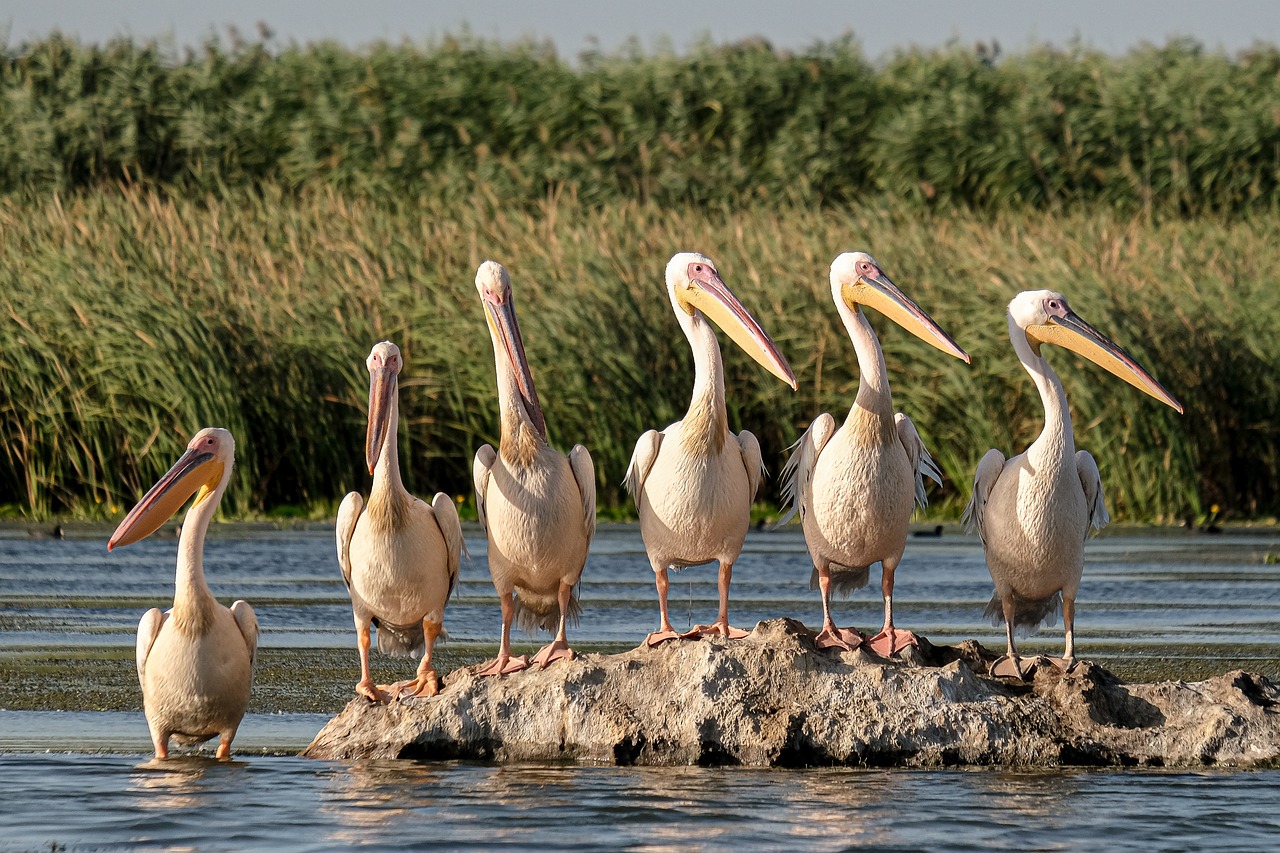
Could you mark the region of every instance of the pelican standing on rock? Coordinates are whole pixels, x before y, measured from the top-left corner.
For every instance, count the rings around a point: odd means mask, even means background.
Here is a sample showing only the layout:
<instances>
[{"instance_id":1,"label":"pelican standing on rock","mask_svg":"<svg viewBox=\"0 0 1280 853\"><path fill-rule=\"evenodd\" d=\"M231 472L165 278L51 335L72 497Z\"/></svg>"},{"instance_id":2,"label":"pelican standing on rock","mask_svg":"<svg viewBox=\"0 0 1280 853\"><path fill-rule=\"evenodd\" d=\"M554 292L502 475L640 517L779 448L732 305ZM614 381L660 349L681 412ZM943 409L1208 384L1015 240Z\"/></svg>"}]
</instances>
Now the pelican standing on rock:
<instances>
[{"instance_id":1,"label":"pelican standing on rock","mask_svg":"<svg viewBox=\"0 0 1280 853\"><path fill-rule=\"evenodd\" d=\"M441 683L431 659L435 642L443 632L443 612L458 578L463 541L461 526L453 500L442 492L435 495L431 506L409 493L402 483L398 461L398 376L404 365L400 350L393 342L376 343L365 362L371 378L365 461L374 479L367 504L354 490L346 495L339 508L336 526L338 563L351 598L362 674L355 692L374 701L436 695ZM423 655L414 679L389 685L377 685L370 674L369 659L371 625L377 627L379 651L395 656Z\"/></svg>"},{"instance_id":2,"label":"pelican standing on rock","mask_svg":"<svg viewBox=\"0 0 1280 853\"><path fill-rule=\"evenodd\" d=\"M174 605L167 613L153 607L141 618L137 636L136 659L145 713L157 758L166 759L171 736L183 744L196 744L219 735L217 759L230 757L231 743L248 706L259 627L252 607L240 599L229 608L218 603L206 583L203 570L203 546L210 521L232 476L235 442L226 429L205 428L192 439L185 453L126 516L108 542L108 550L142 540L163 525L193 494L199 491L184 521L179 540Z\"/></svg>"},{"instance_id":3,"label":"pelican standing on rock","mask_svg":"<svg viewBox=\"0 0 1280 853\"><path fill-rule=\"evenodd\" d=\"M843 424L837 428L832 414L821 413L803 434L783 470L784 500L793 505L784 523L798 510L815 569L812 584L822 591L823 627L816 640L817 647L854 650L864 639L856 630L836 628L830 610L831 590L846 594L867 584L870 564L881 562L884 615L883 630L868 642L872 649L887 657L916 642L913 633L894 628L892 603L894 574L904 551L913 504L926 505L924 476L942 484L939 472L909 417L894 411L883 352L862 307L873 307L943 352L970 363L969 355L883 273L877 261L865 252L843 253L830 266L832 298L855 348L861 377L857 395Z\"/></svg>"},{"instance_id":4,"label":"pelican standing on rock","mask_svg":"<svg viewBox=\"0 0 1280 853\"><path fill-rule=\"evenodd\" d=\"M733 566L741 550L749 525L750 506L764 475L759 441L748 430L736 435L729 432L721 354L710 319L768 371L796 390L796 380L788 364L769 337L726 286L713 262L703 254L677 253L666 266L666 286L673 309L694 354L695 378L692 400L684 418L661 431L649 430L639 438L624 480L636 501L644 543L655 577L660 609L660 627L645 640L651 646L677 637L668 615L668 570L714 562L719 563L719 611L714 624L696 626L686 637L717 636L740 638L747 633L728 624L728 596Z\"/></svg>"},{"instance_id":5,"label":"pelican standing on rock","mask_svg":"<svg viewBox=\"0 0 1280 853\"><path fill-rule=\"evenodd\" d=\"M1045 290L1020 293L1008 305L1008 328L1015 352L1039 391L1046 415L1043 431L1024 453L1007 460L999 450L989 450L978 464L971 501L965 511L967 529L979 532L996 591L985 611L995 624L1006 623L1007 655L992 667L993 674L1024 676L1014 641L1015 631L1053 623L1061 606L1065 634L1064 669L1074 663L1074 608L1083 566L1083 544L1091 528L1100 529L1109 521L1098 466L1089 452L1075 450L1070 413L1062 384L1041 353L1042 344L1060 345L1086 358L1181 413L1184 408L1128 354L1073 312L1061 293Z\"/></svg>"},{"instance_id":6,"label":"pelican standing on rock","mask_svg":"<svg viewBox=\"0 0 1280 853\"><path fill-rule=\"evenodd\" d=\"M574 654L567 641L567 622L576 619L580 609L573 590L581 575L595 530L595 474L590 454L584 446L576 444L567 457L547 444L546 426L524 350L507 270L500 264L488 260L478 268L476 281L494 349L501 423L501 440L497 453L488 443L478 449L472 469L479 517L487 532L489 566L502 611L501 643L498 656L479 671L484 677L519 671L530 665L524 656L510 657L510 630L513 619L531 633L536 627L557 631L553 641L537 653L532 662L542 668L559 659L572 659Z\"/></svg>"}]
</instances>

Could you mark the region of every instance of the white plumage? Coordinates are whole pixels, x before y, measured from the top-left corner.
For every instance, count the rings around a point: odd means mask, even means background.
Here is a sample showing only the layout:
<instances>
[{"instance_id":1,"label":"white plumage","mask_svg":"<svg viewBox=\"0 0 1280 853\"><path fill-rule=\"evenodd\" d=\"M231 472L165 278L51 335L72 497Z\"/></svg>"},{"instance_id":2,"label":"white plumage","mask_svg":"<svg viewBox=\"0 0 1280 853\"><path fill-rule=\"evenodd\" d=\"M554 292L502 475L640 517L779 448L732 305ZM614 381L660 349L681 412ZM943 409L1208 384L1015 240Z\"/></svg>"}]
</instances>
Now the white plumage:
<instances>
[{"instance_id":1,"label":"white plumage","mask_svg":"<svg viewBox=\"0 0 1280 853\"><path fill-rule=\"evenodd\" d=\"M912 506L926 506L925 476L940 484L941 476L909 417L894 412L884 356L861 305L876 307L934 346L968 363L969 357L923 311L887 278L873 257L861 252L841 254L831 266L832 297L857 353L860 375L859 391L843 424L839 426L829 413L818 415L794 447L782 474L784 501L792 506L783 523L798 511L815 570L810 585L822 591L823 627L816 640L819 648L855 649L863 640L857 630L836 628L830 610L830 592L847 593L866 585L871 564L881 563L885 617L882 630L869 644L886 657L915 642L914 634L894 628L892 609L894 574L904 552Z\"/></svg>"},{"instance_id":2,"label":"white plumage","mask_svg":"<svg viewBox=\"0 0 1280 853\"><path fill-rule=\"evenodd\" d=\"M253 608L240 599L227 609L213 597L203 573L203 546L210 521L229 482L234 464L234 439L225 429L208 428L197 433L180 459L123 520L107 544L109 550L141 540L159 528L198 489L199 493L185 518L179 540L174 605L166 612L154 607L142 616L137 634L136 661L144 708L157 758L166 758L171 737L184 744L198 743L219 735L218 759L229 758L232 741L248 706L259 628Z\"/></svg>"},{"instance_id":3,"label":"white plumage","mask_svg":"<svg viewBox=\"0 0 1280 853\"><path fill-rule=\"evenodd\" d=\"M1008 329L1016 354L1038 389L1045 411L1045 428L1025 452L1007 460L999 450L989 450L978 464L972 496L964 516L968 529L979 532L995 590L985 613L996 624L1006 624L1007 654L992 671L1020 677L1024 674L1014 643L1015 633L1031 632L1063 615L1065 648L1062 663L1068 667L1074 662L1074 608L1083 568L1083 546L1090 529L1100 529L1109 521L1098 466L1090 453L1075 450L1070 412L1061 382L1040 352L1042 343L1056 344L1073 350L1182 413L1182 407L1130 356L1073 312L1060 292L1037 291L1020 293L1008 306Z\"/></svg>"},{"instance_id":4,"label":"white plumage","mask_svg":"<svg viewBox=\"0 0 1280 853\"><path fill-rule=\"evenodd\" d=\"M535 655L533 663L544 668L557 659L572 659L574 654L567 641L567 623L576 621L580 608L574 591L583 570L595 529L595 475L590 453L579 444L567 456L548 445L545 423L523 347L508 273L500 264L487 260L477 271L476 284L484 306L494 349L502 431L499 451L487 444L478 449L473 466L473 479L479 515L488 537L489 568L502 608L501 644L497 658L481 669L482 676L515 672L529 665L525 658L510 656L510 628L513 620L529 633L539 628L557 631L554 640Z\"/></svg>"},{"instance_id":5,"label":"white plumage","mask_svg":"<svg viewBox=\"0 0 1280 853\"><path fill-rule=\"evenodd\" d=\"M430 506L407 491L402 482L398 461L398 376L404 364L397 345L387 341L375 344L366 362L371 378L366 460L374 479L367 504L357 492L347 493L340 507L336 524L337 559L352 602L362 674L355 691L375 701L438 693L441 682L431 660L435 642L444 632L443 619L445 606L457 582L464 543L456 507L448 495L437 492ZM414 679L390 685L377 685L371 676L369 658L371 625L377 627L379 651L396 656L422 656Z\"/></svg>"},{"instance_id":6,"label":"white plumage","mask_svg":"<svg viewBox=\"0 0 1280 853\"><path fill-rule=\"evenodd\" d=\"M660 628L646 639L652 645L678 636L670 623L667 606L668 570L713 562L719 564L719 613L713 624L696 626L687 636L745 637L745 632L731 627L728 618L728 595L733 565L741 550L749 525L750 506L764 475L759 442L748 430L734 436L728 428L721 354L709 319L714 321L765 368L795 389L795 378L778 349L723 282L712 260L698 253L678 253L666 266L666 286L673 309L693 351L696 378L691 402L685 417L661 431L648 430L639 438L624 480L636 501L646 551L655 576L660 608Z\"/></svg>"}]
</instances>

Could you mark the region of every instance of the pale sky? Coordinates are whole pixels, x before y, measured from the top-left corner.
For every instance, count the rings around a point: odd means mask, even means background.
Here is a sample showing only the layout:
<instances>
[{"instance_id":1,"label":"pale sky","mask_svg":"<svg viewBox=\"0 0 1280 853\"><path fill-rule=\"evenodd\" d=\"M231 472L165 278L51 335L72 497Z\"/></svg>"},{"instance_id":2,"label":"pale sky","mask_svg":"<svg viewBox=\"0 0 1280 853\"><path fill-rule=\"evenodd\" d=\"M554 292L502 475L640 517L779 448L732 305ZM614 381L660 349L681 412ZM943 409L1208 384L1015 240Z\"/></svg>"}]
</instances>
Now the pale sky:
<instances>
[{"instance_id":1,"label":"pale sky","mask_svg":"<svg viewBox=\"0 0 1280 853\"><path fill-rule=\"evenodd\" d=\"M473 34L506 42L528 37L552 40L561 56L572 59L588 47L613 51L634 35L647 50L666 42L681 51L705 34L720 43L760 35L779 48L796 49L852 31L869 56L876 59L901 46L939 46L954 38L965 44L997 38L1006 54L1043 41L1062 46L1074 38L1107 52L1120 53L1144 41L1160 44L1175 36L1193 36L1210 48L1235 52L1258 41L1280 43L1280 2L1273 0L1063 0L1040 2L1033 0L898 0L875 3L864 0L777 0L770 2L655 0L622 3L605 0L351 0L221 0L216 3L175 0L0 0L0 35L12 46L58 29L92 42L127 33L137 38L170 37L179 45L192 45L232 24L249 37L256 37L258 20L267 22L280 42L334 39L354 47L378 40L429 40L469 28Z\"/></svg>"}]
</instances>

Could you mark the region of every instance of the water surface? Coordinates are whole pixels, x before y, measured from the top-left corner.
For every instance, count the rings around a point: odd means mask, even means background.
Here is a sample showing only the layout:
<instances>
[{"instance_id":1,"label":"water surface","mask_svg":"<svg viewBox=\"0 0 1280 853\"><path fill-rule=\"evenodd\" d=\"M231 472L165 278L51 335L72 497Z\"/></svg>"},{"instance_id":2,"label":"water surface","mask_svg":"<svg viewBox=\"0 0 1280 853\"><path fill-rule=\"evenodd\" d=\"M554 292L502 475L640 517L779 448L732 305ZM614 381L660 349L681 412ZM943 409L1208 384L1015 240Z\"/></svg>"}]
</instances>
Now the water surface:
<instances>
[{"instance_id":1,"label":"water surface","mask_svg":"<svg viewBox=\"0 0 1280 853\"><path fill-rule=\"evenodd\" d=\"M30 700L51 697L57 710L0 711L0 849L81 848L334 850L363 845L484 849L706 849L1057 850L1061 849L1256 850L1273 848L1280 808L1280 772L771 770L390 762L318 762L293 757L328 717L345 701L356 676L352 621L328 530L264 531L218 526L205 554L210 585L223 601L242 597L254 604L264 631L253 707L236 738L237 760L222 764L199 755L152 763L131 654L140 613L171 601L176 543L156 538L107 555L101 539L0 539L0 691L8 707L50 707ZM1189 677L1238 665L1275 677L1280 667L1280 533L1265 531L1207 537L1180 533L1104 537L1089 543L1077 623L1079 653L1121 670ZM912 539L897 576L898 622L942 643L973 637L999 648L1004 634L979 618L992 589L977 540L949 535ZM581 585L584 615L571 640L605 650L632 646L657 623L652 579L635 526L602 526ZM816 626L821 612L798 527L778 532L753 532L734 575L731 617L738 626L785 614ZM470 559L445 619L452 638L441 658L463 663L491 654L498 635L498 609L485 568L483 540L469 527ZM716 607L715 572L708 566L672 575L672 616L678 627L712 619ZM875 630L883 617L876 582L838 605L838 622ZM1044 632L1028 647L1060 649L1061 630ZM410 664L375 656L375 667L387 673ZM521 638L530 650L546 638Z\"/></svg>"}]
</instances>

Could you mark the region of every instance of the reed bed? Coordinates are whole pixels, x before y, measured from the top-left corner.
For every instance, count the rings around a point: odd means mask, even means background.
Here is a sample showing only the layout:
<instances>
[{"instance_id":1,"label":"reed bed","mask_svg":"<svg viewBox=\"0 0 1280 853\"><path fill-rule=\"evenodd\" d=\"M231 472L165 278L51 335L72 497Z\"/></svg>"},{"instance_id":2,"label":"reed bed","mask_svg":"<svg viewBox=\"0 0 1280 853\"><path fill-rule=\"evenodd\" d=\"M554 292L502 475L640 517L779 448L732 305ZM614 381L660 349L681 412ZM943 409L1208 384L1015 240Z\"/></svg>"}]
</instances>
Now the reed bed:
<instances>
[{"instance_id":1,"label":"reed bed","mask_svg":"<svg viewBox=\"0 0 1280 853\"><path fill-rule=\"evenodd\" d=\"M592 204L628 198L676 204L848 204L884 192L926 206L995 209L1024 204L1052 208L1089 201L1125 211L1224 212L1275 210L1280 199L1280 48L1262 45L1233 57L1209 51L1191 40L1144 47L1117 58L1085 49L1037 49L1003 59L989 48L902 52L873 64L850 39L821 43L799 52L777 52L761 40L723 47L704 45L687 54L587 54L571 65L540 44L499 45L468 38L345 49L332 44L296 45L211 41L193 52L119 40L98 47L55 36L0 50L0 192L40 194L127 180L200 195L267 182L295 191L318 184L359 192L464 192L480 181L511 203L533 203L567 187Z\"/></svg>"},{"instance_id":2,"label":"reed bed","mask_svg":"<svg viewBox=\"0 0 1280 853\"><path fill-rule=\"evenodd\" d=\"M326 513L347 489L368 487L361 456L368 380L363 361L374 341L389 337L404 349L401 444L406 482L413 491L468 495L474 449L498 436L492 352L474 282L475 267L489 257L510 268L526 344L554 445L584 442L594 454L602 510L630 506L619 485L637 436L679 418L688 400L693 371L661 281L666 259L678 249L704 250L789 357L801 385L795 394L729 344L724 345L731 426L758 434L771 472L781 469L784 450L819 411L846 412L859 378L853 352L829 299L828 264L840 250L865 249L975 357L967 368L876 316L899 409L911 415L950 482L933 496L937 515L956 516L967 497L975 463L989 447L1019 450L1040 430L1039 400L1008 345L1003 306L1020 289L1051 287L1066 291L1078 312L1125 346L1188 406L1184 418L1063 350L1050 355L1070 395L1079 444L1097 454L1114 516L1126 520L1175 520L1204 513L1214 502L1236 518L1274 514L1278 507L1280 358L1273 331L1280 309L1277 217L1155 221L1102 210L976 214L926 212L897 198L832 209L756 206L692 209L628 200L600 207L567 192L528 207L512 206L483 183L473 193L375 197L324 188L285 189L273 185L188 199L137 187L45 199L0 199L0 503L21 515L115 516L165 470L200 425L224 425L238 437L238 481L228 494L230 513L242 516L298 504ZM761 499L776 500L776 484L768 483Z\"/></svg>"}]
</instances>

